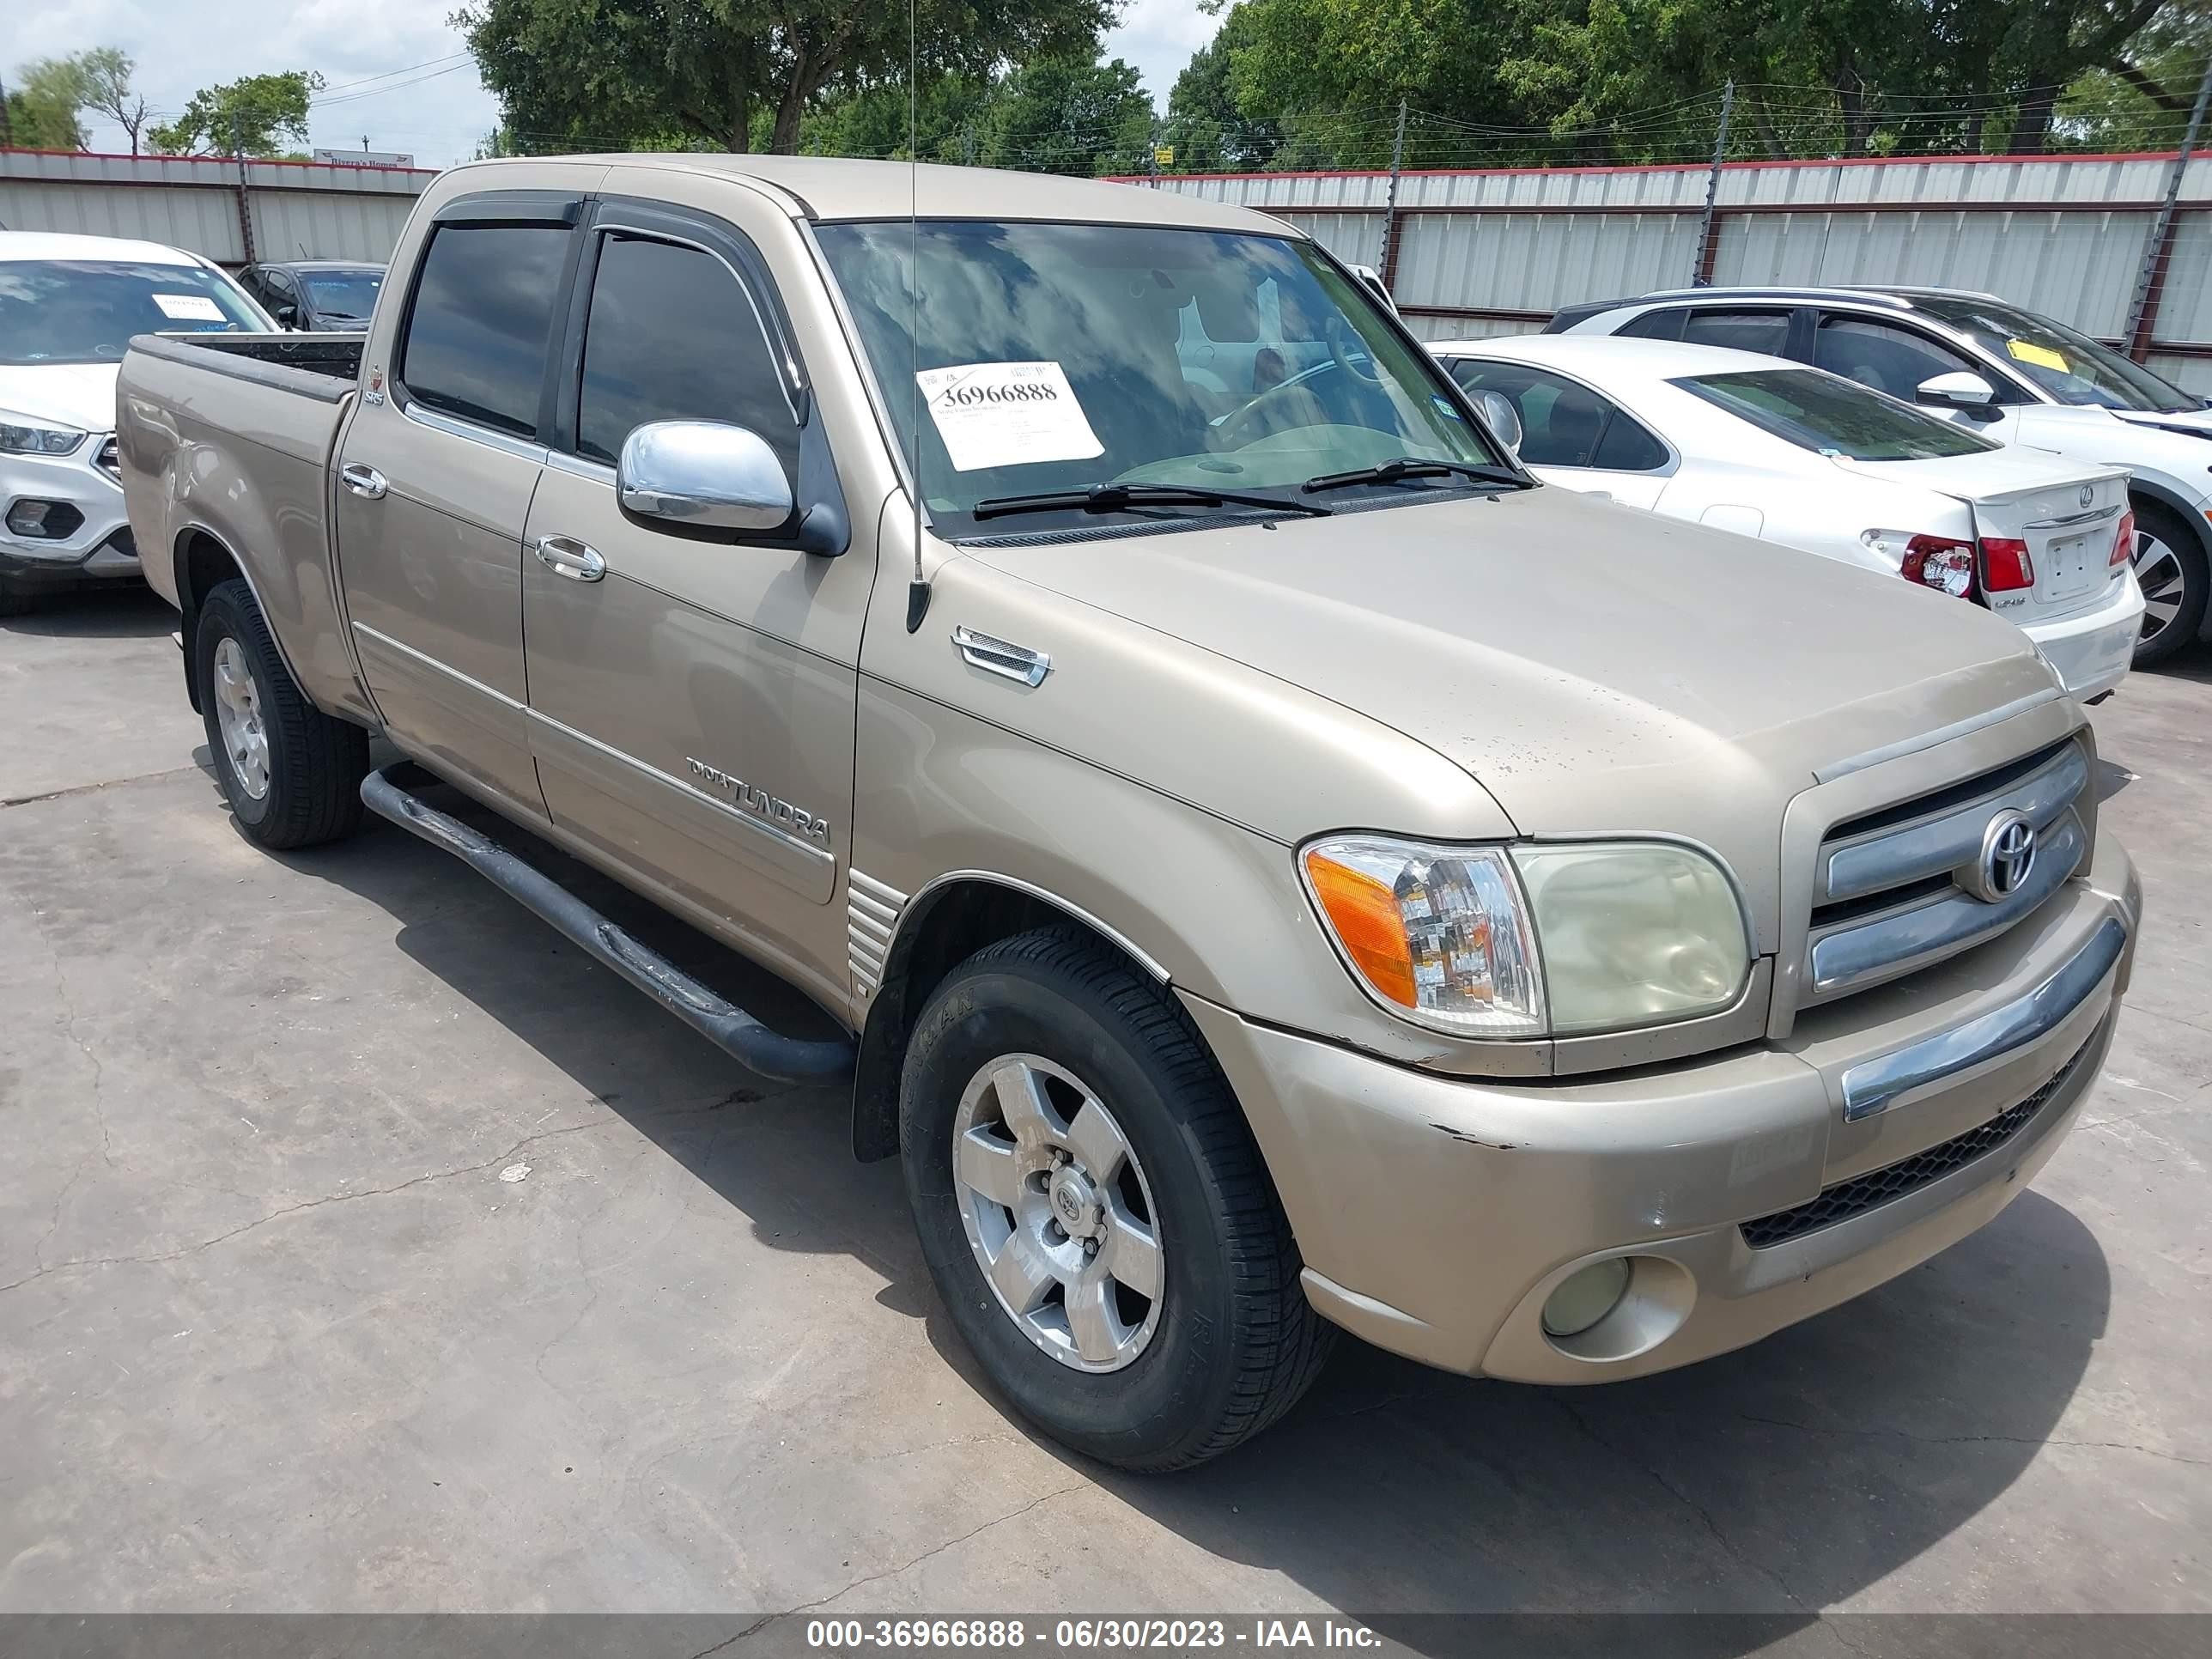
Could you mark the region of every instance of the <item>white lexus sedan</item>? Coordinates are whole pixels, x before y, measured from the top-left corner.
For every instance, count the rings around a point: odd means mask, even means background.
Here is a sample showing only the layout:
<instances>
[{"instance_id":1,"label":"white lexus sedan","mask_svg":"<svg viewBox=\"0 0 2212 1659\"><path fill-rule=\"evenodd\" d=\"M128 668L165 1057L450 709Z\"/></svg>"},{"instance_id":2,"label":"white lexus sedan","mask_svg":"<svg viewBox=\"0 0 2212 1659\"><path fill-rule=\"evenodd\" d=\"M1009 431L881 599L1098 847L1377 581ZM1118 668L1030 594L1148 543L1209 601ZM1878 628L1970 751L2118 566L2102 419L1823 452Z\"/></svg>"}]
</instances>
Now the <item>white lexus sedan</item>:
<instances>
[{"instance_id":1,"label":"white lexus sedan","mask_svg":"<svg viewBox=\"0 0 2212 1659\"><path fill-rule=\"evenodd\" d=\"M2129 560L2136 541L2125 471L2002 446L1839 376L1749 352L1634 338L1547 335L1431 343L1454 377L1508 430L1518 421L1520 460L1548 483L1867 567L1990 609L2021 625L2081 701L2100 699L2127 675L2145 606Z\"/></svg>"}]
</instances>

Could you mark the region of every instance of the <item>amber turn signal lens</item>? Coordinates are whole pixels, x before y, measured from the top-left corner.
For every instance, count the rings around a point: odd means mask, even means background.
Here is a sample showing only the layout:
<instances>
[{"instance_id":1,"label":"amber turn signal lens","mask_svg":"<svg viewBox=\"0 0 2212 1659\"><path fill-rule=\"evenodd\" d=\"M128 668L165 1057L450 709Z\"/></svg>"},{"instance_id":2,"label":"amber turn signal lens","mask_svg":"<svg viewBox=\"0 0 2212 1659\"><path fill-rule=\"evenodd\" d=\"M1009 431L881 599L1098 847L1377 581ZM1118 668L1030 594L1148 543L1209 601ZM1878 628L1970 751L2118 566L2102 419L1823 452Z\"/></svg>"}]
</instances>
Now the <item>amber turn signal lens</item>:
<instances>
[{"instance_id":1,"label":"amber turn signal lens","mask_svg":"<svg viewBox=\"0 0 2212 1659\"><path fill-rule=\"evenodd\" d=\"M1411 951L1397 901L1391 889L1368 873L1346 867L1316 850L1306 854L1306 866L1312 890L1334 930L1340 943L1365 980L1379 994L1409 1009L1418 1006Z\"/></svg>"}]
</instances>

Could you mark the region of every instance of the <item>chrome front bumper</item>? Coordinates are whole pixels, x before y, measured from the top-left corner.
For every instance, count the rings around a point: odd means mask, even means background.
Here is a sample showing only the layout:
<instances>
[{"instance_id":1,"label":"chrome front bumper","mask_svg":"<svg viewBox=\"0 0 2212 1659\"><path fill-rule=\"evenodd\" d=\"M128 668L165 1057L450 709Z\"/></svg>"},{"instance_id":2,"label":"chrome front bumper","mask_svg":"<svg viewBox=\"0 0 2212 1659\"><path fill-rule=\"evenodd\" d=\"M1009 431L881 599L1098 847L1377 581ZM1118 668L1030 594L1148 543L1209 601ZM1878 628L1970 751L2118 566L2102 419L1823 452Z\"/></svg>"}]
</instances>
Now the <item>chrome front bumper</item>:
<instances>
[{"instance_id":1,"label":"chrome front bumper","mask_svg":"<svg viewBox=\"0 0 2212 1659\"><path fill-rule=\"evenodd\" d=\"M1327 1316L1375 1344L1452 1370L1543 1382L1596 1382L1667 1369L1738 1347L1882 1283L1984 1224L2018 1194L2057 1146L2100 1068L2131 963L2141 896L2128 856L2106 836L2089 867L2014 932L1911 978L1802 1015L1790 1038L1628 1078L1547 1086L1503 1086L1425 1073L1252 1023L1194 996L1185 999L1244 1105L1300 1243L1309 1297ZM1610 1257L1632 1258L1629 1292L1595 1328L1570 1340L1547 1334L1540 1314L1551 1291L1581 1268Z\"/></svg>"}]
</instances>

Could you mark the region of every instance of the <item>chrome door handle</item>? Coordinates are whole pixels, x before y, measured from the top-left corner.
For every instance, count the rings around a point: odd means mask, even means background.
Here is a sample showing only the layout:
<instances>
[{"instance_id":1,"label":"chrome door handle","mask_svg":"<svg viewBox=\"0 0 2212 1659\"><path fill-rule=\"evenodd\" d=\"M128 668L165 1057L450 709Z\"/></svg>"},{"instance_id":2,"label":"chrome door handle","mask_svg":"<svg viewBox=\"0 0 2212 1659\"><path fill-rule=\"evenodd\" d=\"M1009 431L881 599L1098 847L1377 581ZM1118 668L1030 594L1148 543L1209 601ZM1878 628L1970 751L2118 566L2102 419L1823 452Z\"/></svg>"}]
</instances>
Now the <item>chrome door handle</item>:
<instances>
[{"instance_id":1,"label":"chrome door handle","mask_svg":"<svg viewBox=\"0 0 2212 1659\"><path fill-rule=\"evenodd\" d=\"M566 536L548 535L538 538L533 547L538 559L560 575L580 581L598 581L605 574L605 561L598 551L581 541Z\"/></svg>"},{"instance_id":2,"label":"chrome door handle","mask_svg":"<svg viewBox=\"0 0 2212 1659\"><path fill-rule=\"evenodd\" d=\"M349 491L367 499L380 499L386 494L386 480L380 471L372 466L356 463L343 465L340 470L341 481Z\"/></svg>"}]
</instances>

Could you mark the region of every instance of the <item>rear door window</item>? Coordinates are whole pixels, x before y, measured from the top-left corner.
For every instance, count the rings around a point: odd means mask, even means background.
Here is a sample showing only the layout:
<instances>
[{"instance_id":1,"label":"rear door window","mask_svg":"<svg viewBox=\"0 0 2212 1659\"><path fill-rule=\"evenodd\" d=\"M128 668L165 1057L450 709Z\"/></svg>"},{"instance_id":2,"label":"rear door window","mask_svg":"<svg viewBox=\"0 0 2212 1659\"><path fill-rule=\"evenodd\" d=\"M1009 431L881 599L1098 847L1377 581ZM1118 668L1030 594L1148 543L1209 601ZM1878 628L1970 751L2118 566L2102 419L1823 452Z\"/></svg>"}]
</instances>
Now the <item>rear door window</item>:
<instances>
[{"instance_id":1,"label":"rear door window","mask_svg":"<svg viewBox=\"0 0 2212 1659\"><path fill-rule=\"evenodd\" d=\"M1632 319L1615 331L1622 337L1670 340L1679 340L1688 313L1683 307L1668 307L1645 313Z\"/></svg>"},{"instance_id":2,"label":"rear door window","mask_svg":"<svg viewBox=\"0 0 2212 1659\"><path fill-rule=\"evenodd\" d=\"M592 285L582 359L577 441L579 453L612 465L631 430L647 422L682 418L742 425L763 439L781 463L787 480L795 480L799 429L783 371L768 337L759 303L722 259L700 249L622 234L609 234L602 246Z\"/></svg>"},{"instance_id":3,"label":"rear door window","mask_svg":"<svg viewBox=\"0 0 2212 1659\"><path fill-rule=\"evenodd\" d=\"M398 376L408 395L436 410L508 433L530 435L538 430L553 315L572 231L561 226L477 224L440 224L423 258L400 356Z\"/></svg>"},{"instance_id":4,"label":"rear door window","mask_svg":"<svg viewBox=\"0 0 2212 1659\"><path fill-rule=\"evenodd\" d=\"M1787 354L1790 314L1786 308L1699 308L1690 311L1680 337L1687 343L1732 349L1778 356Z\"/></svg>"},{"instance_id":5,"label":"rear door window","mask_svg":"<svg viewBox=\"0 0 2212 1659\"><path fill-rule=\"evenodd\" d=\"M1628 471L1654 471L1664 468L1672 458L1663 442L1612 401L1577 381L1522 363L1463 357L1450 363L1452 375L1470 392L1495 392L1512 404L1521 418L1524 436L1517 455L1525 465Z\"/></svg>"}]
</instances>

